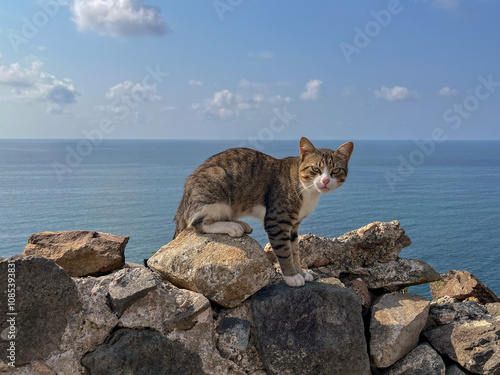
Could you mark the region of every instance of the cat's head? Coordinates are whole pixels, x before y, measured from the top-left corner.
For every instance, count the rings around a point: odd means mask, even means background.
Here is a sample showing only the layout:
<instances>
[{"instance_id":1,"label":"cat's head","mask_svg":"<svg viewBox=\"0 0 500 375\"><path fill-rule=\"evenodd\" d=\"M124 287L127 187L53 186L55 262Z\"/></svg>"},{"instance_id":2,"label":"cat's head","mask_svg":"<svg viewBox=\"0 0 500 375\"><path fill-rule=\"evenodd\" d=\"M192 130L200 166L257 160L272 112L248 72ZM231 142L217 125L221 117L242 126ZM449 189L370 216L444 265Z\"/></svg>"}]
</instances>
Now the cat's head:
<instances>
[{"instance_id":1,"label":"cat's head","mask_svg":"<svg viewBox=\"0 0 500 375\"><path fill-rule=\"evenodd\" d=\"M327 193L336 189L342 185L346 179L348 171L348 163L353 150L353 143L349 142L342 144L337 150L333 150L325 148L316 148L306 137L301 137L300 144L301 163L299 169L299 178L305 190L311 192Z\"/></svg>"}]
</instances>

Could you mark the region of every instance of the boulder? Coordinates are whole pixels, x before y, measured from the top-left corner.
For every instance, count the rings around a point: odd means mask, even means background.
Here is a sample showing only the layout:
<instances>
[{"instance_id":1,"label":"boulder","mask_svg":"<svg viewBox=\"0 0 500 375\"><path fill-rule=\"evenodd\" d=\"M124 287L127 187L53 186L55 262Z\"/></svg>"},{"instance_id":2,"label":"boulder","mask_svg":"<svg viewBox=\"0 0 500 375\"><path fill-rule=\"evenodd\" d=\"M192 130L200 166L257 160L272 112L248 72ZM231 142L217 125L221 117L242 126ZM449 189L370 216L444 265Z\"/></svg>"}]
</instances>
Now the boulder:
<instances>
[{"instance_id":1,"label":"boulder","mask_svg":"<svg viewBox=\"0 0 500 375\"><path fill-rule=\"evenodd\" d=\"M500 320L491 318L487 319L467 321L458 321L433 328L425 332L424 335L430 343L440 354L445 356L458 363L467 370L476 374L500 374L500 338L498 333L500 330Z\"/></svg>"},{"instance_id":2,"label":"boulder","mask_svg":"<svg viewBox=\"0 0 500 375\"><path fill-rule=\"evenodd\" d=\"M422 284L434 281L439 279L439 273L425 262L420 260L399 258L395 260L385 263L376 263L368 267L359 267L348 271L346 278L349 280L359 278L363 280L367 285L369 289L380 289L387 292L393 292L414 285Z\"/></svg>"},{"instance_id":3,"label":"boulder","mask_svg":"<svg viewBox=\"0 0 500 375\"><path fill-rule=\"evenodd\" d=\"M176 374L183 375L204 374L199 355L185 348L182 344L168 339L155 330L147 329L134 330L134 329L121 328L116 331L102 344L93 351L86 354L82 359L82 363L92 375L124 374L151 375Z\"/></svg>"},{"instance_id":4,"label":"boulder","mask_svg":"<svg viewBox=\"0 0 500 375\"><path fill-rule=\"evenodd\" d=\"M499 296L491 290L476 277L468 271L462 271L450 270L449 274L442 274L439 281L431 283L430 287L432 296L435 300L445 296L450 296L460 300L464 300L468 298L476 298L481 304L500 302Z\"/></svg>"},{"instance_id":5,"label":"boulder","mask_svg":"<svg viewBox=\"0 0 500 375\"><path fill-rule=\"evenodd\" d=\"M120 325L124 327L133 328L152 328L164 334L175 329L190 329L196 324L198 316L205 311L210 309L210 302L201 294L193 292L188 290L180 289L169 283L159 283L143 297L134 301L124 312L120 318Z\"/></svg>"},{"instance_id":6,"label":"boulder","mask_svg":"<svg viewBox=\"0 0 500 375\"><path fill-rule=\"evenodd\" d=\"M339 286L320 283L308 283L300 288L290 288L283 284L274 284L258 292L251 300L254 324L254 331L260 356L269 374L359 375L370 375L370 369L360 303L356 295L348 289Z\"/></svg>"},{"instance_id":7,"label":"boulder","mask_svg":"<svg viewBox=\"0 0 500 375\"><path fill-rule=\"evenodd\" d=\"M431 304L428 321L427 320L426 330L436 326L447 324L459 321L464 322L475 320L480 320L488 318L488 311L485 306L479 304L473 300L461 302L451 297L446 296L432 302Z\"/></svg>"},{"instance_id":8,"label":"boulder","mask_svg":"<svg viewBox=\"0 0 500 375\"><path fill-rule=\"evenodd\" d=\"M417 295L398 293L384 294L373 306L370 324L370 359L373 366L383 368L393 365L397 361L408 353L417 345L420 334L426 323L429 311L430 302L423 297Z\"/></svg>"},{"instance_id":9,"label":"boulder","mask_svg":"<svg viewBox=\"0 0 500 375\"><path fill-rule=\"evenodd\" d=\"M247 349L249 343L251 323L247 320L236 318L223 318L220 322L217 328L217 333L219 334L218 343L218 347L219 351L231 352L232 350L243 351Z\"/></svg>"},{"instance_id":10,"label":"boulder","mask_svg":"<svg viewBox=\"0 0 500 375\"><path fill-rule=\"evenodd\" d=\"M384 375L445 375L445 365L442 359L436 351L427 343L424 343L419 345L393 365Z\"/></svg>"},{"instance_id":11,"label":"boulder","mask_svg":"<svg viewBox=\"0 0 500 375\"><path fill-rule=\"evenodd\" d=\"M488 314L494 317L500 318L500 303L499 302L495 303L489 303L484 306L487 308Z\"/></svg>"},{"instance_id":12,"label":"boulder","mask_svg":"<svg viewBox=\"0 0 500 375\"><path fill-rule=\"evenodd\" d=\"M68 323L72 316L82 310L82 304L79 298L77 287L71 278L64 270L51 260L36 256L21 256L17 255L0 262L0 295L2 303L0 303L0 332L3 339L0 342L0 353L6 353L10 342L3 337L8 334L16 335L11 341L15 341L15 363L17 367L35 360L45 360L50 354L59 349ZM8 279L7 275L15 275Z\"/></svg>"},{"instance_id":13,"label":"boulder","mask_svg":"<svg viewBox=\"0 0 500 375\"><path fill-rule=\"evenodd\" d=\"M113 276L113 280L109 286L109 301L113 310L119 317L123 314L125 310L137 300L145 296L150 291L156 288L157 284L153 272L143 267L141 268L128 268L120 270Z\"/></svg>"},{"instance_id":14,"label":"boulder","mask_svg":"<svg viewBox=\"0 0 500 375\"><path fill-rule=\"evenodd\" d=\"M344 286L353 291L358 297L362 306L363 316L367 315L371 306L371 296L367 284L363 280L359 279L348 281Z\"/></svg>"},{"instance_id":15,"label":"boulder","mask_svg":"<svg viewBox=\"0 0 500 375\"><path fill-rule=\"evenodd\" d=\"M262 288L270 283L275 275L275 270L257 241L246 235L236 238L221 234L198 234L193 231L183 231L175 240L164 246L152 257L148 261L148 266L178 287L188 289L202 294L211 300L223 306L231 308L236 306Z\"/></svg>"},{"instance_id":16,"label":"boulder","mask_svg":"<svg viewBox=\"0 0 500 375\"><path fill-rule=\"evenodd\" d=\"M449 366L447 366L445 375L470 375L471 373L463 369L456 364L452 364Z\"/></svg>"},{"instance_id":17,"label":"boulder","mask_svg":"<svg viewBox=\"0 0 500 375\"><path fill-rule=\"evenodd\" d=\"M43 232L31 235L28 241L28 244L24 250L22 255L38 255L53 260L60 266L65 269L68 274L73 277L82 276L93 276L102 275L123 267L125 262L124 251L130 237L122 237L110 234L91 231L67 231L65 232Z\"/></svg>"},{"instance_id":18,"label":"boulder","mask_svg":"<svg viewBox=\"0 0 500 375\"><path fill-rule=\"evenodd\" d=\"M376 262L387 262L396 259L402 248L411 245L411 240L400 226L398 221L390 222L375 222L353 231L347 233L337 238L330 239L325 237L320 237L310 234L299 236L299 245L301 250L302 262L302 266L306 268L314 266L318 267L330 264L337 270L345 271L351 268L370 265ZM266 247L266 252L271 253L272 248L269 243Z\"/></svg>"}]
</instances>

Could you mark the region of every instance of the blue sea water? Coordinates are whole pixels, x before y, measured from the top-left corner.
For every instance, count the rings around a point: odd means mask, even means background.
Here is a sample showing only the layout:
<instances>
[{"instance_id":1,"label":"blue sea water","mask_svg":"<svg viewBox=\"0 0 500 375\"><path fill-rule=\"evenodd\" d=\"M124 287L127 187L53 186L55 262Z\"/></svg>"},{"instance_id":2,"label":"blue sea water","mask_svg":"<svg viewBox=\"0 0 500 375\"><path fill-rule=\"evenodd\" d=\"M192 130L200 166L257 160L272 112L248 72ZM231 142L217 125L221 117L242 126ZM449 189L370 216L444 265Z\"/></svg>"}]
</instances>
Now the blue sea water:
<instances>
[{"instance_id":1,"label":"blue sea water","mask_svg":"<svg viewBox=\"0 0 500 375\"><path fill-rule=\"evenodd\" d=\"M86 229L131 236L125 254L128 261L140 263L172 238L174 230L172 220L182 193L185 178L208 157L230 147L238 147L239 141L106 140L90 148L88 142L76 140L0 140L0 256L5 257L22 252L30 235L37 232ZM321 236L334 237L372 222L398 220L414 243L403 250L399 256L424 260L442 274L450 269L469 270L496 292L500 294L499 252L500 204L500 141L451 141L430 145L423 151L413 141L356 141L346 183L336 191L322 197L317 208L302 224L300 234L310 232ZM262 151L279 158L298 154L298 141L276 141L266 144ZM267 241L264 231L256 220L248 220L255 230L252 236L264 245ZM337 148L342 141L314 141L317 147ZM429 297L428 286L413 287L411 291Z\"/></svg>"}]
</instances>

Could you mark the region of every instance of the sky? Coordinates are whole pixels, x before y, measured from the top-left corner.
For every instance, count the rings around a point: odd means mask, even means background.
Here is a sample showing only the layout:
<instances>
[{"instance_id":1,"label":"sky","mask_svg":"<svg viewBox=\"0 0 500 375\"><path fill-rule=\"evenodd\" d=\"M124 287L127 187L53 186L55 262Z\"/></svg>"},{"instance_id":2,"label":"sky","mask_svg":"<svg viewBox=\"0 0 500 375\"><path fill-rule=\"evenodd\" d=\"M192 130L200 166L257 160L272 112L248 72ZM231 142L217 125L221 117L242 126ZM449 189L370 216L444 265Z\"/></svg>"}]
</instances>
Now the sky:
<instances>
[{"instance_id":1,"label":"sky","mask_svg":"<svg viewBox=\"0 0 500 375\"><path fill-rule=\"evenodd\" d=\"M315 139L488 139L500 139L500 0L409 0L405 1L231 0L152 1L130 0L0 0L0 138L189 139L229 139L256 140L295 139L305 136Z\"/></svg>"}]
</instances>

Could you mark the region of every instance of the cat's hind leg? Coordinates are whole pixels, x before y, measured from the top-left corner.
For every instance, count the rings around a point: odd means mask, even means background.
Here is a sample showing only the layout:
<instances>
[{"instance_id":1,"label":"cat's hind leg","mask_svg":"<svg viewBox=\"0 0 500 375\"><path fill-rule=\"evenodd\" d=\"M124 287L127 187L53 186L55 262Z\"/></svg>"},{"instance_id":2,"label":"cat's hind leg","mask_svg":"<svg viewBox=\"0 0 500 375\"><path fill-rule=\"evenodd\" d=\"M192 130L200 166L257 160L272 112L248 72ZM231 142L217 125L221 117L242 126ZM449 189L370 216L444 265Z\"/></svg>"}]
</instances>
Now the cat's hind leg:
<instances>
[{"instance_id":1,"label":"cat's hind leg","mask_svg":"<svg viewBox=\"0 0 500 375\"><path fill-rule=\"evenodd\" d=\"M249 234L251 234L253 231L252 227L247 223L239 220L235 220L233 221L239 224L243 227L244 231L244 233Z\"/></svg>"},{"instance_id":2,"label":"cat's hind leg","mask_svg":"<svg viewBox=\"0 0 500 375\"><path fill-rule=\"evenodd\" d=\"M245 231L242 225L237 222L227 221L218 221L210 223L204 223L201 228L204 233L214 233L227 234L232 237L241 237Z\"/></svg>"},{"instance_id":3,"label":"cat's hind leg","mask_svg":"<svg viewBox=\"0 0 500 375\"><path fill-rule=\"evenodd\" d=\"M232 237L240 237L245 233L245 229L249 229L241 225L239 222L231 221L231 209L228 204L216 203L203 206L192 221L190 226L200 233L227 234ZM247 224L248 227L251 227Z\"/></svg>"}]
</instances>

